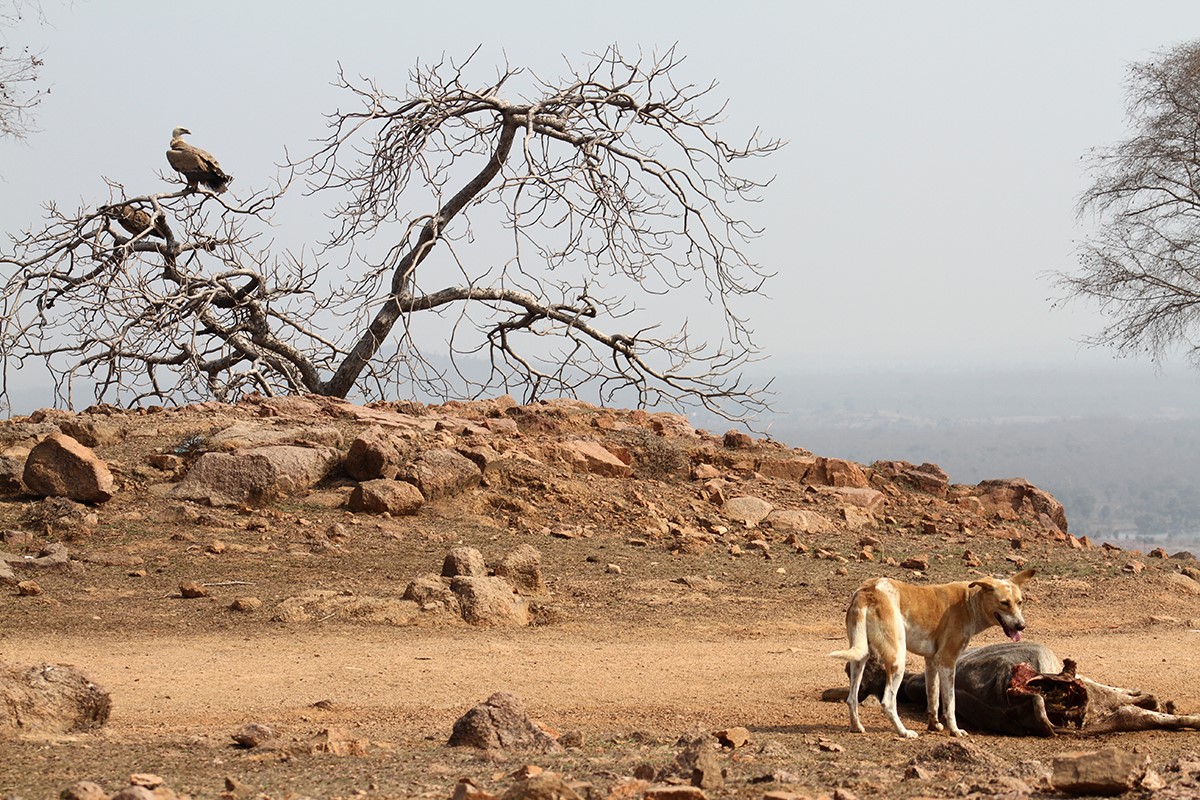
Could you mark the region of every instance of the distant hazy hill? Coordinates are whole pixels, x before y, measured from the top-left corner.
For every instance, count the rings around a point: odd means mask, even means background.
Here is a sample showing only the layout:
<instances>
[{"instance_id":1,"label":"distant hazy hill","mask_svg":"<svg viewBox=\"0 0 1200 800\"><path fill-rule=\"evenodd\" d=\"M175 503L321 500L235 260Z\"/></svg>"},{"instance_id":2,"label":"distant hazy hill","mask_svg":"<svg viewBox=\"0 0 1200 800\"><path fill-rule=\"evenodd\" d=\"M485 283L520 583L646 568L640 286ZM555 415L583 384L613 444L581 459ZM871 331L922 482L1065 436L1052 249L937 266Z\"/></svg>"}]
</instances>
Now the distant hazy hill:
<instances>
[{"instance_id":1,"label":"distant hazy hill","mask_svg":"<svg viewBox=\"0 0 1200 800\"><path fill-rule=\"evenodd\" d=\"M974 483L986 478L1023 477L1055 494L1066 506L1072 532L1134 546L1200 546L1200 375L1181 369L1168 378L1149 367L1087 372L1059 371L787 375L776 380L778 414L761 422L774 439L818 453L868 463L882 458L938 463L957 483Z\"/></svg>"}]
</instances>

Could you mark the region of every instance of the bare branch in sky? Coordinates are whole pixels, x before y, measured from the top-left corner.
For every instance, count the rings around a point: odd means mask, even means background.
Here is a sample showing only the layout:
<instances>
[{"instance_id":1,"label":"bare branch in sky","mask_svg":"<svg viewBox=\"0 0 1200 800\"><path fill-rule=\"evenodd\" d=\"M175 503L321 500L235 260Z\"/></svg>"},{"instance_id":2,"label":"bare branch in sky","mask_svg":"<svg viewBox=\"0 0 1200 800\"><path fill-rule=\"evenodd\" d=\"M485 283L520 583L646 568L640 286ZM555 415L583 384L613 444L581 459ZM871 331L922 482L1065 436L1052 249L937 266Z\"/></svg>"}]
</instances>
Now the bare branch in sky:
<instances>
[{"instance_id":1,"label":"bare branch in sky","mask_svg":"<svg viewBox=\"0 0 1200 800\"><path fill-rule=\"evenodd\" d=\"M757 355L749 321L737 313L738 298L759 293L768 273L748 256L747 244L760 233L744 216L768 181L743 174L738 164L772 153L782 145L752 133L738 144L724 137L726 108L713 99L715 84L692 85L675 50L628 59L614 47L567 68L567 77L550 80L505 65L484 82L465 77L472 60L417 65L404 98L388 95L371 79L338 78L355 105L329 116L329 133L311 157L287 166L307 176L309 195L335 197L333 232L304 255L278 253L263 237L268 216L291 180L241 203L198 189L131 196L114 184L105 206L65 213L50 205L45 226L16 238L1 260L17 267L0 297L0 354L11 367L32 356L45 360L68 398L80 377L96 385L96 397L233 399L246 392L311 392L333 396L394 397L399 392L448 397L510 390L526 399L594 391L602 401L702 406L735 417L764 407L763 389L743 385L740 370ZM701 315L725 322L720 342L696 340L686 319Z\"/></svg>"}]
</instances>

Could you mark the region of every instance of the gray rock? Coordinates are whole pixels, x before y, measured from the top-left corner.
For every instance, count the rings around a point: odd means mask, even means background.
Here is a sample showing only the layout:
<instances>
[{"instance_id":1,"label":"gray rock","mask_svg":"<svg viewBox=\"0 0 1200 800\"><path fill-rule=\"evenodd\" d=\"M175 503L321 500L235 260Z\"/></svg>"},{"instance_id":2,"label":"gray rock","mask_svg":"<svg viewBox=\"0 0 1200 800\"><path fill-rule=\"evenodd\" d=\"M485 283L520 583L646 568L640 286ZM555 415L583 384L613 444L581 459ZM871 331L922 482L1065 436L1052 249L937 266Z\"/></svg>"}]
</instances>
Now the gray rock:
<instances>
[{"instance_id":1,"label":"gray rock","mask_svg":"<svg viewBox=\"0 0 1200 800\"><path fill-rule=\"evenodd\" d=\"M1055 789L1071 794L1102 795L1120 794L1134 789L1145 774L1148 766L1149 757L1115 748L1107 748L1097 751L1063 753L1053 759L1051 782Z\"/></svg>"},{"instance_id":2,"label":"gray rock","mask_svg":"<svg viewBox=\"0 0 1200 800\"><path fill-rule=\"evenodd\" d=\"M109 795L104 791L102 787L95 783L90 781L79 781L64 789L60 794L61 800L109 800Z\"/></svg>"},{"instance_id":3,"label":"gray rock","mask_svg":"<svg viewBox=\"0 0 1200 800\"><path fill-rule=\"evenodd\" d=\"M408 516L416 514L426 501L417 487L405 482L388 479L377 479L364 482L355 487L347 501L347 508L353 512L378 513L388 513L394 516Z\"/></svg>"},{"instance_id":4,"label":"gray rock","mask_svg":"<svg viewBox=\"0 0 1200 800\"><path fill-rule=\"evenodd\" d=\"M358 481L367 481L379 479L394 479L399 475L408 458L398 445L397 441L381 426L375 425L361 433L351 444L343 464L343 471L351 478Z\"/></svg>"},{"instance_id":5,"label":"gray rock","mask_svg":"<svg viewBox=\"0 0 1200 800\"><path fill-rule=\"evenodd\" d=\"M470 624L491 627L528 625L530 620L528 601L516 594L510 584L502 578L459 576L452 579L451 588L459 600L462 618Z\"/></svg>"},{"instance_id":6,"label":"gray rock","mask_svg":"<svg viewBox=\"0 0 1200 800\"><path fill-rule=\"evenodd\" d=\"M522 595L530 596L546 594L546 587L541 570L541 554L532 544L524 543L505 555L495 568L495 575L506 579Z\"/></svg>"},{"instance_id":7,"label":"gray rock","mask_svg":"<svg viewBox=\"0 0 1200 800\"><path fill-rule=\"evenodd\" d=\"M443 577L451 578L461 576L486 577L488 572L482 553L478 549L467 547L455 547L445 557L441 573Z\"/></svg>"},{"instance_id":8,"label":"gray rock","mask_svg":"<svg viewBox=\"0 0 1200 800\"><path fill-rule=\"evenodd\" d=\"M340 459L340 454L332 448L277 445L243 450L233 453L207 452L199 458L184 478L169 494L173 498L205 502L215 506L263 505L285 495L294 494L311 487L327 476Z\"/></svg>"},{"instance_id":9,"label":"gray rock","mask_svg":"<svg viewBox=\"0 0 1200 800\"><path fill-rule=\"evenodd\" d=\"M469 459L452 450L441 448L436 448L425 452L408 466L403 475L403 480L413 484L419 489L426 500L431 501L456 495L480 484L482 475L478 466Z\"/></svg>"},{"instance_id":10,"label":"gray rock","mask_svg":"<svg viewBox=\"0 0 1200 800\"><path fill-rule=\"evenodd\" d=\"M721 512L726 518L743 524L749 527L755 527L769 516L774 509L773 505L766 501L752 496L742 496L728 499L721 508Z\"/></svg>"},{"instance_id":11,"label":"gray rock","mask_svg":"<svg viewBox=\"0 0 1200 800\"><path fill-rule=\"evenodd\" d=\"M69 733L86 731L101 727L107 722L111 708L109 693L93 683L72 667L48 664L29 667L20 667L0 662L0 738L11 735Z\"/></svg>"},{"instance_id":12,"label":"gray rock","mask_svg":"<svg viewBox=\"0 0 1200 800\"><path fill-rule=\"evenodd\" d=\"M498 692L473 708L455 722L448 744L455 747L472 747L484 750L532 750L540 752L553 752L561 749L557 741L532 721L526 712L522 699L512 693Z\"/></svg>"}]
</instances>

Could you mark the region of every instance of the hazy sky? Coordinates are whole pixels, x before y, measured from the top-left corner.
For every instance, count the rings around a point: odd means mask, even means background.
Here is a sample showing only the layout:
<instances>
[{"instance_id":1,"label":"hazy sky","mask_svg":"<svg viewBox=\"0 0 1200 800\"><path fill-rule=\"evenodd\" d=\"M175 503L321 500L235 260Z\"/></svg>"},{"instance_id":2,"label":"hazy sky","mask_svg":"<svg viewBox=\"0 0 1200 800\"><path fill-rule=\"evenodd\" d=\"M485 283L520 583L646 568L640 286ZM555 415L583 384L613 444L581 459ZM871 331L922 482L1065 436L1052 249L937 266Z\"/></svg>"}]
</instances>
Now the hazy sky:
<instances>
[{"instance_id":1,"label":"hazy sky","mask_svg":"<svg viewBox=\"0 0 1200 800\"><path fill-rule=\"evenodd\" d=\"M678 46L693 80L717 79L728 98L731 139L758 127L790 144L771 161L777 178L753 218L768 230L752 249L757 259L780 274L766 287L770 297L749 307L771 370L783 373L809 368L1082 365L1112 360L1107 353L1081 353L1077 340L1101 325L1091 309L1051 310L1047 272L1072 268L1074 242L1087 231L1074 217L1075 198L1086 183L1082 157L1089 148L1110 143L1124 134L1127 65L1200 34L1200 2L754 2L456 3L260 2L213 0L195 3L44 0L48 27L26 27L11 35L43 50L49 94L37 113L40 131L23 144L0 142L0 228L8 232L37 220L42 201L68 205L107 199L101 175L124 183L133 194L157 188L170 129L181 123L237 177L234 190L265 187L287 147L300 154L324 131L322 114L347 101L329 86L340 61L348 73L374 76L385 90L402 96L412 64L482 50L477 62L490 65L503 59L555 75L563 60L616 43L628 51Z\"/></svg>"}]
</instances>

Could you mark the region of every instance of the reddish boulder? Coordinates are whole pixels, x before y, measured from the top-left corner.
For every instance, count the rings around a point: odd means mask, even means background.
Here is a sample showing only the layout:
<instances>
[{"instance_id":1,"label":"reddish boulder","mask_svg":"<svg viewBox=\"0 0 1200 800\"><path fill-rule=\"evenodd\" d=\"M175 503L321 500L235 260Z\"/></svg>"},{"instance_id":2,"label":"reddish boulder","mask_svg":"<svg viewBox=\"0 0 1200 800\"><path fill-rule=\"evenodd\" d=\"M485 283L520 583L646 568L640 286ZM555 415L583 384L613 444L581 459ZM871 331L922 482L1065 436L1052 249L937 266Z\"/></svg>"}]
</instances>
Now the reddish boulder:
<instances>
[{"instance_id":1,"label":"reddish boulder","mask_svg":"<svg viewBox=\"0 0 1200 800\"><path fill-rule=\"evenodd\" d=\"M854 462L835 458L817 457L804 478L805 483L816 485L843 487L868 487L869 483L866 473L860 465Z\"/></svg>"},{"instance_id":2,"label":"reddish boulder","mask_svg":"<svg viewBox=\"0 0 1200 800\"><path fill-rule=\"evenodd\" d=\"M32 449L25 463L22 480L31 493L45 497L66 497L79 502L92 503L108 501L113 495L113 477L107 465L90 449L71 437L61 433L53 433Z\"/></svg>"},{"instance_id":3,"label":"reddish boulder","mask_svg":"<svg viewBox=\"0 0 1200 800\"><path fill-rule=\"evenodd\" d=\"M406 481L416 486L427 501L431 501L456 495L480 484L482 475L478 466L469 459L452 450L441 448L425 451L407 467L402 477Z\"/></svg>"},{"instance_id":4,"label":"reddish boulder","mask_svg":"<svg viewBox=\"0 0 1200 800\"><path fill-rule=\"evenodd\" d=\"M404 516L416 514L424 503L424 498L418 488L409 483L386 479L378 479L361 483L356 486L347 500L347 507L350 511L381 514L386 512L394 516Z\"/></svg>"}]
</instances>

